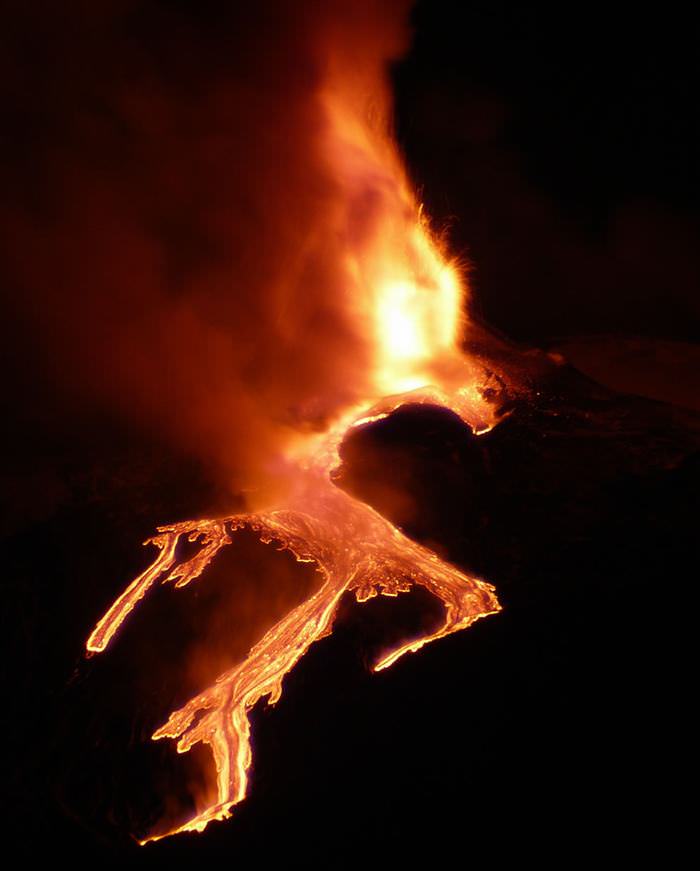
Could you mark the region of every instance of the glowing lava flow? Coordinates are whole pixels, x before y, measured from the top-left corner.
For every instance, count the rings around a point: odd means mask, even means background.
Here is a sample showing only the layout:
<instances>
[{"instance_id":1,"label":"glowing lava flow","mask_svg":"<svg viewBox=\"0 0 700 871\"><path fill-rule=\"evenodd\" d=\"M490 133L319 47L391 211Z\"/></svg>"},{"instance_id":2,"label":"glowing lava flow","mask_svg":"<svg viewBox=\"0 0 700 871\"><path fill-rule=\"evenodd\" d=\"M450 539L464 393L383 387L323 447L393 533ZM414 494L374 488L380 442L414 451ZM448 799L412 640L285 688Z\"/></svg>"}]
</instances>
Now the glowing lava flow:
<instances>
[{"instance_id":1,"label":"glowing lava flow","mask_svg":"<svg viewBox=\"0 0 700 871\"><path fill-rule=\"evenodd\" d=\"M426 548L410 540L368 506L331 484L327 462L337 456L337 432L327 436L326 450L318 451L323 465L306 469L306 485L289 507L210 520L189 521L161 527L150 542L160 549L156 560L119 597L94 630L87 643L88 651L103 651L126 616L157 580L182 587L199 576L220 550L231 542L231 533L247 525L266 543L274 541L292 552L298 561L313 562L323 576L323 584L309 599L291 611L252 648L244 661L219 677L216 682L176 711L152 737L178 739L177 752L186 752L199 741L210 745L217 771L217 801L168 834L203 829L210 821L228 818L231 807L245 798L248 770L252 760L248 711L265 695L271 705L281 697L283 679L313 642L330 633L339 602L344 592L352 590L360 603L378 594L395 596L418 583L445 603L445 617L441 628L386 653L374 666L375 671L387 668L406 652L418 650L427 643L469 626L476 620L501 609L490 584L467 576ZM435 398L429 393L399 397L373 410L368 419L377 419L407 401L429 401ZM177 544L184 538L201 544L198 552L187 561L177 562ZM463 397L452 406L464 418L467 412ZM146 840L154 840L166 835L158 834Z\"/></svg>"},{"instance_id":2,"label":"glowing lava flow","mask_svg":"<svg viewBox=\"0 0 700 871\"><path fill-rule=\"evenodd\" d=\"M249 711L263 696L273 705L281 696L283 679L315 641L330 633L341 596L351 590L360 603L378 594L396 596L419 583L444 603L445 615L442 627L386 653L374 666L375 671L389 667L402 656L501 609L491 584L468 576L407 537L367 505L343 492L332 483L332 474L339 465L339 446L350 428L378 420L407 403L429 403L450 408L478 434L495 425L495 415L483 396L488 375L454 348L439 359L439 386L428 385L348 411L322 434L305 435L289 446L287 459L296 469L294 492L283 505L267 510L162 526L149 542L160 550L152 565L135 579L101 619L86 643L89 652L103 652L126 617L157 581L182 587L199 577L221 549L232 542L231 533L247 525L266 543L273 541L292 552L298 561L314 563L323 578L322 585L312 596L270 629L241 662L177 711L153 734L153 739L174 738L181 754L200 742L209 745L216 765L216 799L185 823L165 833L156 833L141 843L186 831L202 831L209 822L230 817L231 808L245 798L251 760ZM401 374L395 383L423 381L415 364L424 365L425 351L420 341L414 360L395 336L421 336L422 305L413 310L406 300L417 295L391 292L381 302L382 316L401 325L378 350L382 363L379 384L387 383L392 368L385 363L393 348L399 358ZM180 562L176 547L184 539L200 546L194 556Z\"/></svg>"}]
</instances>

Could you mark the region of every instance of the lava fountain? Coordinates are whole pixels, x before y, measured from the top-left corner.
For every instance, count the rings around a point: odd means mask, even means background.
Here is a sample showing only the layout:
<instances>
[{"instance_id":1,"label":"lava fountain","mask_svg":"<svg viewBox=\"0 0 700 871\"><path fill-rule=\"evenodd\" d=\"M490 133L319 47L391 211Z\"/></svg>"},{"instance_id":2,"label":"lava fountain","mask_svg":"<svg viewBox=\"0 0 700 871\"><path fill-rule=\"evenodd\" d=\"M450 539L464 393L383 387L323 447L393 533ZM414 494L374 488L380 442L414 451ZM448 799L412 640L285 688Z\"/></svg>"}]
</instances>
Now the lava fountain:
<instances>
[{"instance_id":1,"label":"lava fountain","mask_svg":"<svg viewBox=\"0 0 700 871\"><path fill-rule=\"evenodd\" d=\"M212 821L225 819L246 794L251 757L249 710L263 697L272 705L280 698L284 678L315 641L330 633L341 596L351 590L360 603L376 595L396 596L418 583L444 603L444 620L438 629L384 654L373 670L388 668L402 656L500 610L492 585L467 575L410 539L370 507L334 485L341 442L352 428L377 420L406 403L429 403L451 409L478 435L498 423L498 413L493 397L504 377L476 355L464 351L469 338L466 285L457 263L448 257L444 244L432 231L411 186L389 129L389 90L384 69L370 71L329 54L314 96L323 123L318 138L325 165L340 195L332 220L336 247L334 266L346 320L366 348L362 376L345 397L322 397L297 427L287 427L283 449L269 458L270 476L282 484L247 512L162 526L148 542L159 550L153 563L126 588L98 623L86 643L89 653L103 653L130 612L156 583L171 583L178 589L196 580L243 526L253 530L262 541L289 550L298 561L313 563L323 579L318 590L268 631L240 662L176 711L153 735L153 739L174 739L181 754L200 742L209 746L216 768L216 796L191 818L171 831L154 833L147 841L178 832L202 831ZM192 556L180 558L178 545L186 540L197 548Z\"/></svg>"}]
</instances>

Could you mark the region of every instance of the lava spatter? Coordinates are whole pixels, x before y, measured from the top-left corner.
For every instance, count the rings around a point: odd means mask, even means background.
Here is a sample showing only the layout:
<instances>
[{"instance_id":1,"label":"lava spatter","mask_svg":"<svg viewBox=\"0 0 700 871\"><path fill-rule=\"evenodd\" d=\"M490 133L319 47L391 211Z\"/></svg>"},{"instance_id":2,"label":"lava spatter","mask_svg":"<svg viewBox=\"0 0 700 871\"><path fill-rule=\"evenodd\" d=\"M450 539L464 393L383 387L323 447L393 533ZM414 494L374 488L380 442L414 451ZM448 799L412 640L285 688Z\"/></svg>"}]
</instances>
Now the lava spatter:
<instances>
[{"instance_id":1,"label":"lava spatter","mask_svg":"<svg viewBox=\"0 0 700 871\"><path fill-rule=\"evenodd\" d=\"M464 351L469 332L466 283L456 261L448 256L442 239L434 235L414 194L389 128L390 99L385 65L374 56L364 67L361 55L348 55L342 39L328 49L312 107L320 116L317 147L325 176L332 178L334 197L320 242L318 228L309 227L308 251L314 252L323 241L326 275L332 277L334 310L342 312L344 333L356 337L358 350L353 383L343 384L340 392L314 397L314 411L280 422L268 466L284 484L245 513L162 526L150 541L159 551L152 565L132 582L99 622L87 642L88 652L103 652L128 614L157 581L181 587L198 578L224 546L235 546L235 531L244 527L315 566L323 579L319 588L266 633L242 661L176 711L152 737L174 739L181 753L200 743L209 745L216 766L215 796L174 831L155 832L148 841L181 831L202 831L210 821L224 819L246 794L251 755L249 711L262 697L273 703L280 697L284 678L314 642L330 632L341 596L350 590L360 603L376 595L396 596L417 583L444 603L444 619L440 628L384 654L373 669L386 669L400 657L500 609L492 585L465 574L409 538L370 507L334 485L341 443L351 428L380 419L406 403L429 403L453 410L477 435L498 423L498 412L490 400L490 378L506 384L505 373L490 371L477 356ZM332 335L327 337L327 371L343 368L342 343L336 348ZM178 544L186 540L199 549L183 562L178 557ZM266 375L284 382L289 374L280 368Z\"/></svg>"}]
</instances>

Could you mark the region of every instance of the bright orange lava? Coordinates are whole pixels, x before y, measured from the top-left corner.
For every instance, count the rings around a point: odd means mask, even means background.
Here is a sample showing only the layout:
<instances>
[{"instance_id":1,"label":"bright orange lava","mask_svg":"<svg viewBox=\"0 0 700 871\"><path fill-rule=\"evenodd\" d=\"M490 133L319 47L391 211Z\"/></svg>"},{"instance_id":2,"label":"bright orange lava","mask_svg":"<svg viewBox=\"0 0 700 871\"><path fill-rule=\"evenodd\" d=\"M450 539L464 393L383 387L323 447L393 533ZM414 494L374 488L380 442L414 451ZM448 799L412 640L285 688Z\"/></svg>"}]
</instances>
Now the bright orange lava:
<instances>
[{"instance_id":1,"label":"bright orange lava","mask_svg":"<svg viewBox=\"0 0 700 871\"><path fill-rule=\"evenodd\" d=\"M340 599L346 591L353 591L360 603L378 594L395 596L420 583L445 604L445 620L439 629L387 653L373 666L375 671L389 667L400 657L501 609L491 585L461 572L424 547L412 541L370 507L332 485L325 462L336 453L326 444L319 453L324 462L320 468L312 466L304 471L304 486L289 505L267 511L208 520L189 521L159 528L157 535L148 541L160 549L153 564L132 582L98 624L87 642L88 651L102 652L125 618L156 581L182 587L199 576L223 547L231 543L231 534L246 525L256 532L264 543L275 542L292 552L298 561L313 562L323 576L322 587L265 634L239 665L219 676L215 683L172 714L152 737L177 739L177 752L186 752L199 741L210 745L217 771L217 800L178 828L145 840L154 840L177 832L202 831L209 822L230 817L230 809L245 797L251 760L249 710L265 695L273 705L281 696L283 679L314 642L330 633ZM182 538L201 544L198 553L182 563L176 560L176 547ZM402 402L398 399L373 414L382 416ZM466 408L457 400L451 407L465 416ZM409 394L407 400L430 399Z\"/></svg>"},{"instance_id":2,"label":"bright orange lava","mask_svg":"<svg viewBox=\"0 0 700 871\"><path fill-rule=\"evenodd\" d=\"M425 402L450 408L478 434L496 424L495 412L484 397L489 377L483 366L461 350L465 329L465 286L459 272L433 236L409 186L395 146L386 132L369 124L347 91L332 79L322 96L327 122L324 154L349 202L372 180L373 200L371 225L358 243L355 232L338 267L343 287L351 289L346 302L348 317L369 342L371 350L363 399L344 408L321 432L298 431L288 439L283 464L293 483L283 501L256 512L163 526L149 542L160 550L153 564L131 583L99 622L87 642L89 652L103 652L127 615L157 581L183 587L202 573L238 528L249 526L265 542L277 541L300 561L313 562L324 579L320 589L267 632L242 661L168 718L152 737L176 739L178 752L186 752L199 741L210 746L217 770L217 798L172 832L154 834L149 840L184 831L202 831L209 822L229 817L232 807L245 798L251 757L249 711L263 696L273 705L281 695L283 679L313 643L330 632L343 593L352 590L360 603L377 594L395 596L419 583L445 603L444 621L440 629L389 652L374 665L375 670L387 668L403 655L500 610L492 585L468 576L404 535L370 507L334 486L330 475L339 466L338 447L350 428L385 416L404 403ZM176 545L184 538L201 546L193 557L178 562ZM339 237L346 216L338 215Z\"/></svg>"}]
</instances>

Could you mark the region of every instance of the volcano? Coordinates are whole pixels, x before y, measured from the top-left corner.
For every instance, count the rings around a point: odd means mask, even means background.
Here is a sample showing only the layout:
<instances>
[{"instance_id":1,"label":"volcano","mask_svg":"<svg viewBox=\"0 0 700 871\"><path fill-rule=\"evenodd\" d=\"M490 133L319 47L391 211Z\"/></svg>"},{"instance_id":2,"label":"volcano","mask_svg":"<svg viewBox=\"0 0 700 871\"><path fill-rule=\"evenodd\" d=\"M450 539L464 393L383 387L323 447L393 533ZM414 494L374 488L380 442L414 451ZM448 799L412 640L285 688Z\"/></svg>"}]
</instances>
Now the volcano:
<instances>
[{"instance_id":1,"label":"volcano","mask_svg":"<svg viewBox=\"0 0 700 871\"><path fill-rule=\"evenodd\" d=\"M560 218L537 168L517 170L506 85L446 74L438 84L441 42L426 50L431 31L419 6L413 55L406 3L367 3L352 11L339 3L214 12L147 2L32 22L19 9L11 21L9 106L27 146L8 155L14 173L1 216L8 244L1 275L9 293L6 371L21 373L8 387L7 480L14 503L4 517L10 717L6 818L23 841L96 862L114 853L168 863L224 857L325 863L380 855L404 862L426 847L451 859L500 846L500 839L568 844L628 837L623 817L660 824L684 752L677 736L686 660L677 606L692 559L699 429L687 291L693 266L687 213L663 221L657 204L621 207L604 242L592 243L594 220ZM640 238L657 279L664 249L673 252L678 287L657 335L653 316L642 338L615 330L640 328L656 296L629 307L630 290L650 282L633 253ZM560 286L553 293L533 253L544 238ZM507 276L512 288L503 314L493 296ZM517 216L523 235L507 243L507 216ZM47 59L26 71L21 46ZM612 277L621 282L620 301L606 308Z\"/></svg>"}]
</instances>

